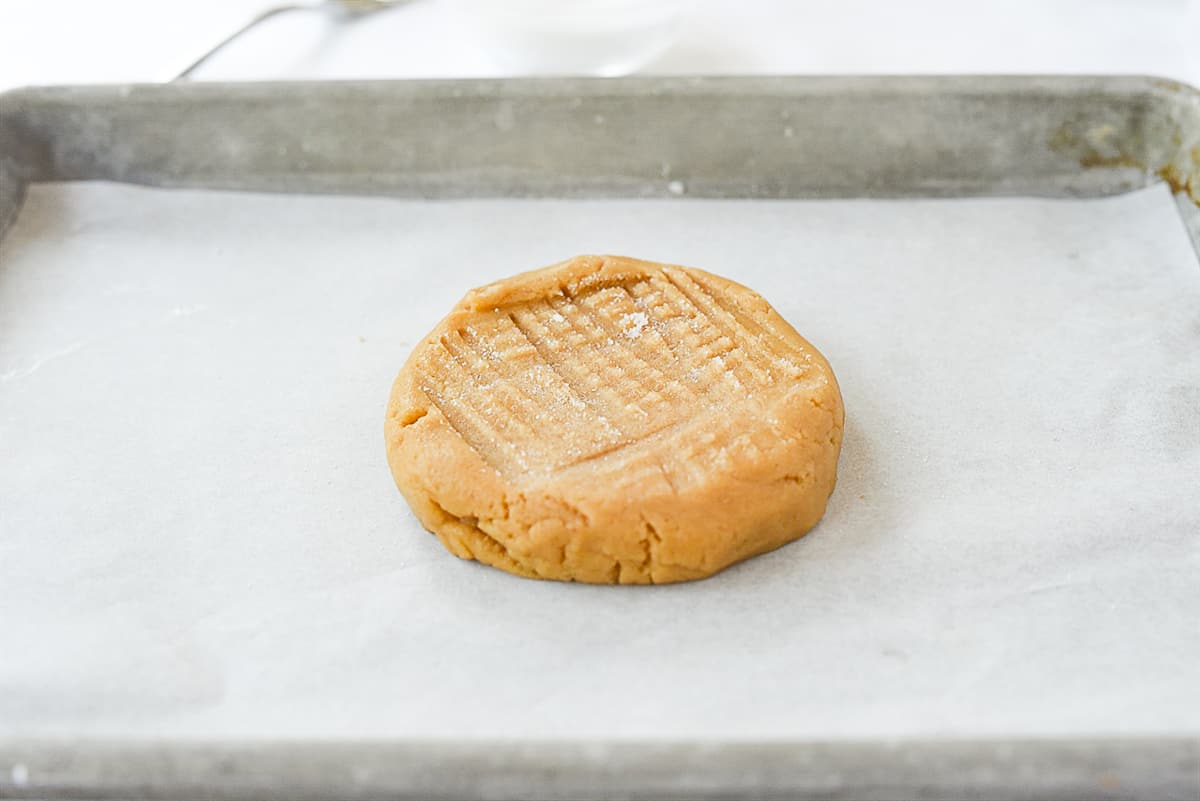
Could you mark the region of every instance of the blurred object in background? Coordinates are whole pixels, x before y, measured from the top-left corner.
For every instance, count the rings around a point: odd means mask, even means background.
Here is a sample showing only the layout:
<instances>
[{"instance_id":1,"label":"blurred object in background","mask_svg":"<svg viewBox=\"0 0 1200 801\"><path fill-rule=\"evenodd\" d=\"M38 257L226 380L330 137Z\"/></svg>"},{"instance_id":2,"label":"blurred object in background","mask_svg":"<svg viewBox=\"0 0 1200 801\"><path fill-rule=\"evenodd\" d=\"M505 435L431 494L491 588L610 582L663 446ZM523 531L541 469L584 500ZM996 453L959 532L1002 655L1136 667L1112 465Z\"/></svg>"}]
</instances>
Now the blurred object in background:
<instances>
[{"instance_id":1,"label":"blurred object in background","mask_svg":"<svg viewBox=\"0 0 1200 801\"><path fill-rule=\"evenodd\" d=\"M677 37L682 0L454 0L466 28L478 41L489 58L503 71L518 74L532 73L615 76L627 74L643 67L667 49Z\"/></svg>"},{"instance_id":2,"label":"blurred object in background","mask_svg":"<svg viewBox=\"0 0 1200 801\"><path fill-rule=\"evenodd\" d=\"M168 76L175 80L186 79L228 46L261 23L282 14L298 11L313 11L336 15L343 20L358 19L412 0L315 0L315 2L289 3L269 8L259 13L244 25L210 48L177 74Z\"/></svg>"},{"instance_id":3,"label":"blurred object in background","mask_svg":"<svg viewBox=\"0 0 1200 801\"><path fill-rule=\"evenodd\" d=\"M1200 0L907 0L845 0L835 3L789 0L421 0L356 19L329 13L278 14L247 33L196 72L197 81L401 78L487 78L535 73L608 74L631 71L658 75L717 74L1150 74L1200 84ZM155 81L175 74L255 16L282 0L0 0L0 88L31 84Z\"/></svg>"}]
</instances>

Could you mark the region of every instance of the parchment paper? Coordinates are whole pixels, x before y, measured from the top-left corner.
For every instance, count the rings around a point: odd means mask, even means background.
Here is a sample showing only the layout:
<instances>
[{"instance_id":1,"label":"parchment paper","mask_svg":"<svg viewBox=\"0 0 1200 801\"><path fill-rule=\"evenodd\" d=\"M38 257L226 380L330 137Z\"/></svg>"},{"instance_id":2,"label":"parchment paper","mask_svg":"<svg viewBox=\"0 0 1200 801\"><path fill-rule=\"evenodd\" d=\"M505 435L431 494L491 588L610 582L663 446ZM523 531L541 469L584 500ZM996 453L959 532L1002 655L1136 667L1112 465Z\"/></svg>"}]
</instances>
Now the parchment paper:
<instances>
[{"instance_id":1,"label":"parchment paper","mask_svg":"<svg viewBox=\"0 0 1200 801\"><path fill-rule=\"evenodd\" d=\"M237 737L680 737L721 738L1149 734L1200 731L1200 269L1165 189L1095 201L992 200L899 202L529 201L424 202L164 191L96 184L35 188L0 254L0 734ZM583 252L612 252L703 267L758 289L832 361L848 408L840 483L823 524L803 540L699 583L645 589L530 582L451 557L418 526L393 486L382 455L383 406L393 377L413 344L468 287Z\"/></svg>"}]
</instances>

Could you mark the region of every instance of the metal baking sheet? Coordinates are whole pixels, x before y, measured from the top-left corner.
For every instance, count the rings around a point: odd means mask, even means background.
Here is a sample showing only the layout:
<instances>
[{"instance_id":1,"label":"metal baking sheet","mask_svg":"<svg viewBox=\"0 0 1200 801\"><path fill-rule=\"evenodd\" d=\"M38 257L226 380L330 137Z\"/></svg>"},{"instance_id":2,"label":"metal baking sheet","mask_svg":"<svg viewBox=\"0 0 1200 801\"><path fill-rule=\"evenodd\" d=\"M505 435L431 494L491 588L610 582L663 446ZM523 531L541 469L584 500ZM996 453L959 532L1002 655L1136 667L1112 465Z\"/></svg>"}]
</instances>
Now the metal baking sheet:
<instances>
[{"instance_id":1,"label":"metal baking sheet","mask_svg":"<svg viewBox=\"0 0 1200 801\"><path fill-rule=\"evenodd\" d=\"M1194 96L1181 87L1134 79L608 81L44 91L0 97L2 197L25 204L0 249L0 791L15 797L157 796L390 797L618 796L955 797L1195 797L1200 756L1200 691L1190 669L1200 659L1200 494L1200 270L1188 236ZM824 522L803 540L699 583L640 589L529 582L447 556L406 511L382 460L382 402L406 352L467 287L581 252L619 252L700 266L755 287L828 356L842 383L848 419L839 486ZM893 127L847 136L853 116L871 107ZM298 191L404 195L400 198L319 196ZM339 113L361 123L321 136ZM1053 197L912 198L1010 193ZM905 199L796 200L809 195Z\"/></svg>"}]
</instances>

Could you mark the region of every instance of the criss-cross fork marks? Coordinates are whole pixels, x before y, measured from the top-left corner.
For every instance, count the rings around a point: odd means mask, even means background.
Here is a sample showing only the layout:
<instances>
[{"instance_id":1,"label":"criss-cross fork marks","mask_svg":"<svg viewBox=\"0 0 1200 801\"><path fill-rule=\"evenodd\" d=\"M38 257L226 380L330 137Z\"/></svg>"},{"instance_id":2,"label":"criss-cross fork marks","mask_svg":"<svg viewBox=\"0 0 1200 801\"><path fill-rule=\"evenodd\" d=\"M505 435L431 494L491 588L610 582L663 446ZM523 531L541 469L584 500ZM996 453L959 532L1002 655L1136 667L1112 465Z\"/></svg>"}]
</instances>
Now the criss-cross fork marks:
<instances>
[{"instance_id":1,"label":"criss-cross fork marks","mask_svg":"<svg viewBox=\"0 0 1200 801\"><path fill-rule=\"evenodd\" d=\"M638 281L496 310L441 338L440 348L431 353L423 390L469 446L500 471L511 474L544 473L601 458L712 414L727 416L803 369L803 358L772 327L744 313L718 291L679 271L652 274Z\"/></svg>"}]
</instances>

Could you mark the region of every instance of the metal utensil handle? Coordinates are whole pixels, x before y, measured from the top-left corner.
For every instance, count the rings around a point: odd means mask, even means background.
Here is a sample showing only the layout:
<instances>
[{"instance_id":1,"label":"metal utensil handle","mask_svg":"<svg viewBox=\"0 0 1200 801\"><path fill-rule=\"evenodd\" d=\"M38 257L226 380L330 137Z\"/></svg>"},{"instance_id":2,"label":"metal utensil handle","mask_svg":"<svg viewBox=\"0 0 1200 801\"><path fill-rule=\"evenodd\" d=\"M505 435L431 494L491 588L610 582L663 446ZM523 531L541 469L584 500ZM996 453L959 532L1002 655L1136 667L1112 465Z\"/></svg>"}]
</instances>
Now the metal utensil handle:
<instances>
[{"instance_id":1,"label":"metal utensil handle","mask_svg":"<svg viewBox=\"0 0 1200 801\"><path fill-rule=\"evenodd\" d=\"M302 4L287 4L270 8L263 11L208 50L175 76L171 77L170 82L187 80L194 72L227 46L247 32L261 23L275 16L293 11L306 9L310 7Z\"/></svg>"}]
</instances>

